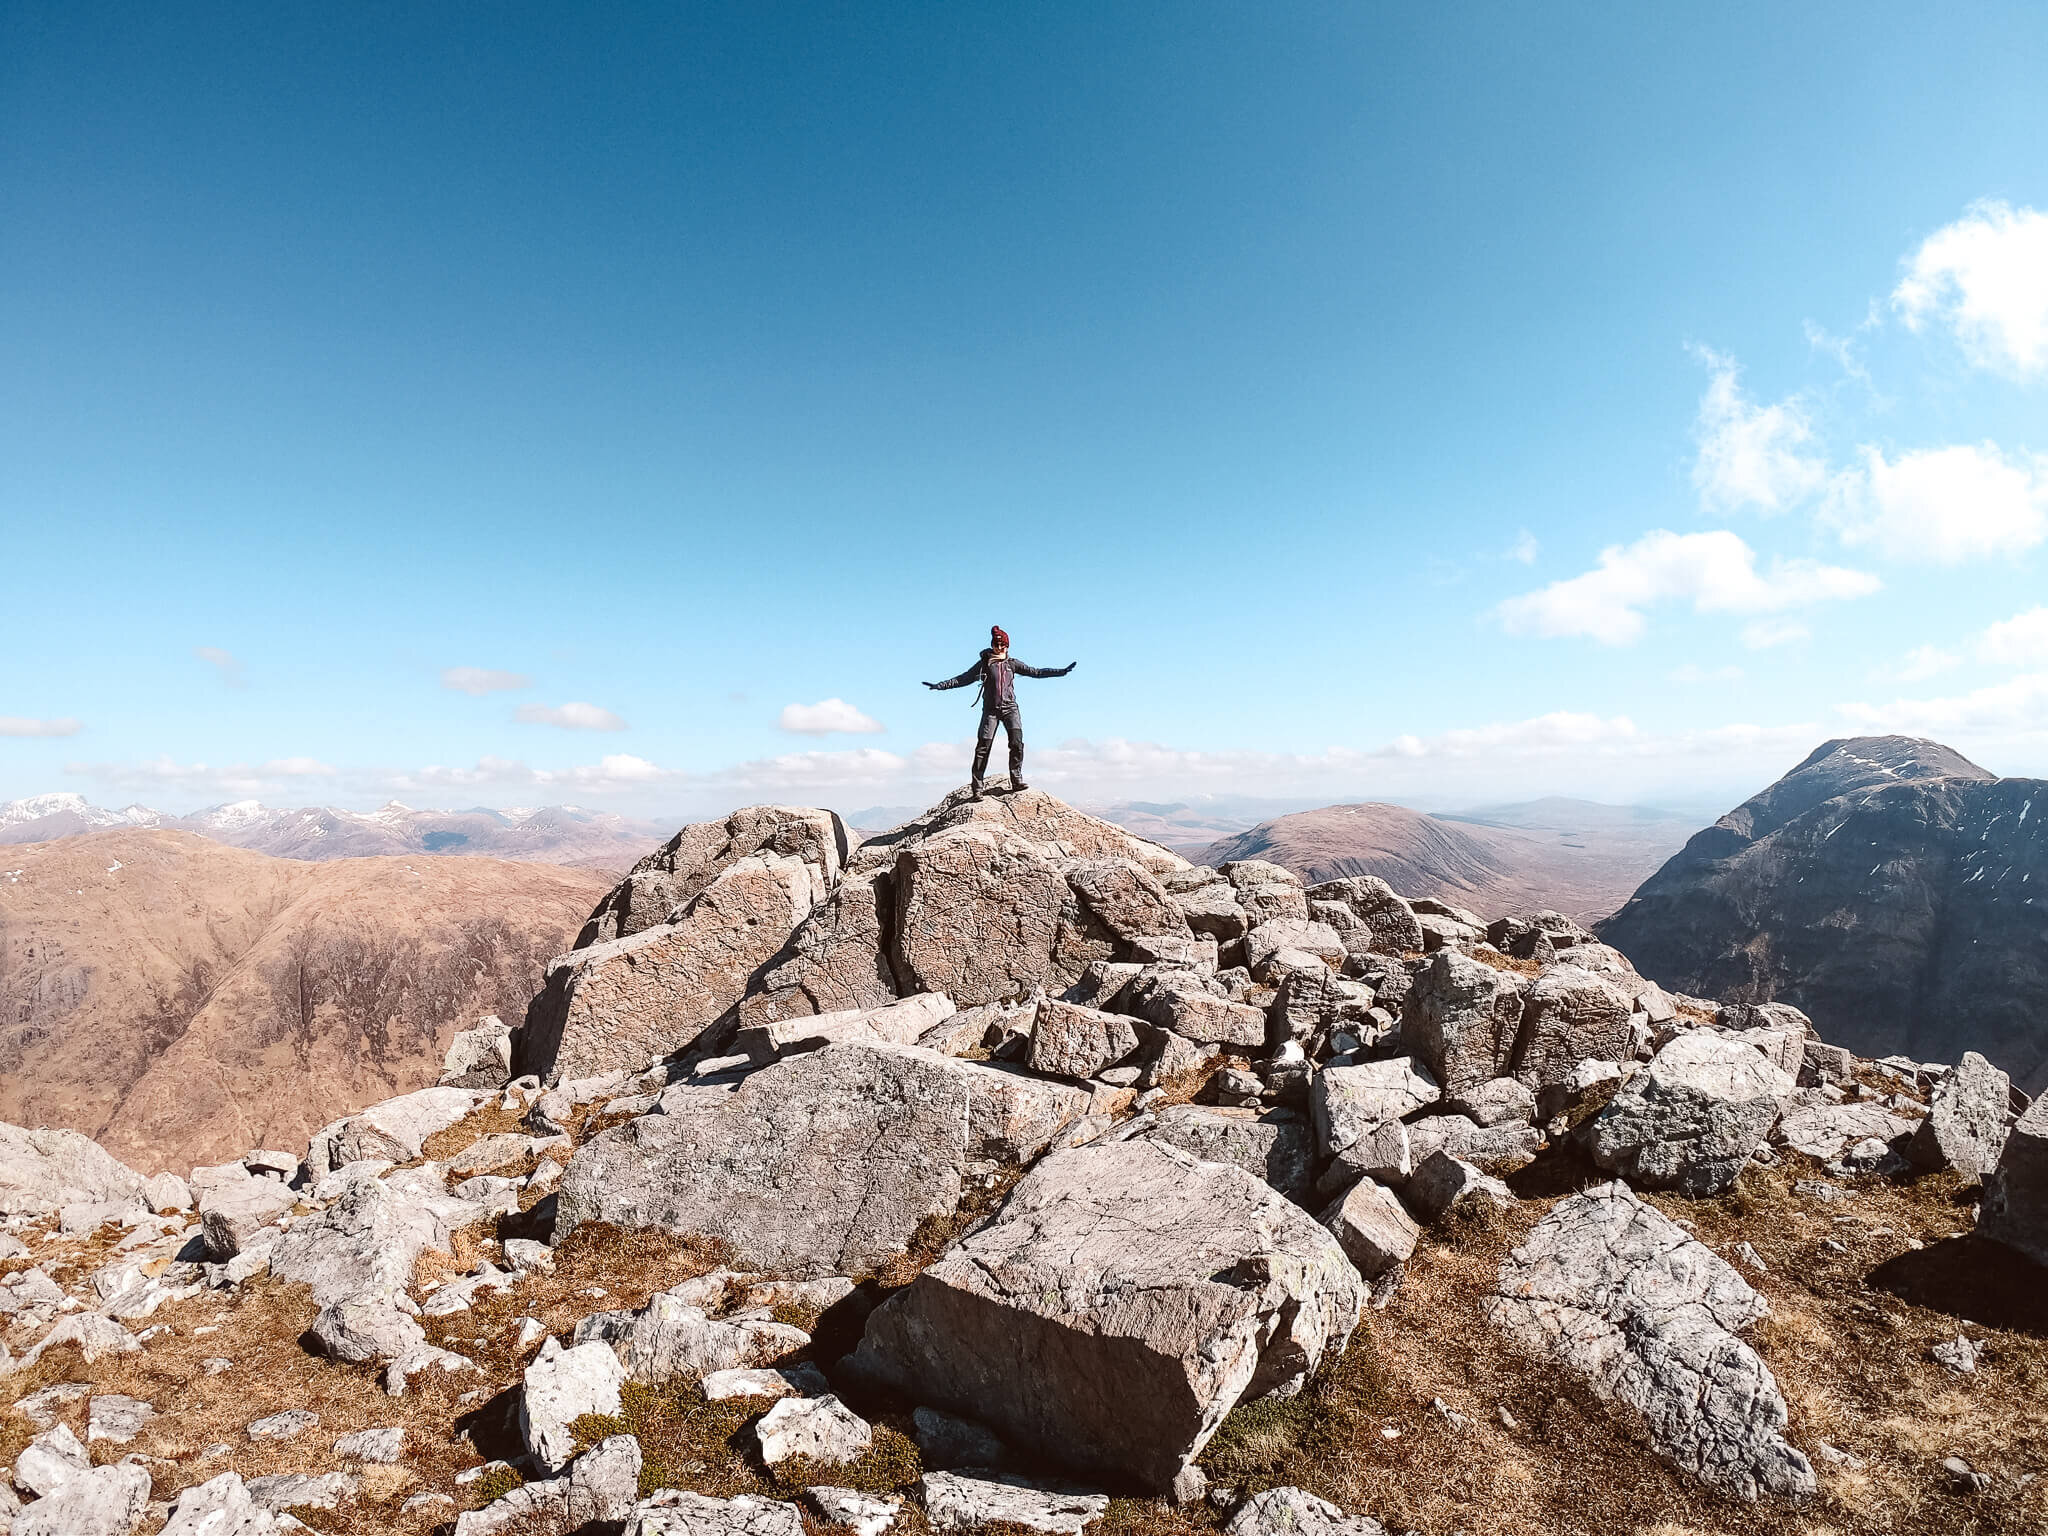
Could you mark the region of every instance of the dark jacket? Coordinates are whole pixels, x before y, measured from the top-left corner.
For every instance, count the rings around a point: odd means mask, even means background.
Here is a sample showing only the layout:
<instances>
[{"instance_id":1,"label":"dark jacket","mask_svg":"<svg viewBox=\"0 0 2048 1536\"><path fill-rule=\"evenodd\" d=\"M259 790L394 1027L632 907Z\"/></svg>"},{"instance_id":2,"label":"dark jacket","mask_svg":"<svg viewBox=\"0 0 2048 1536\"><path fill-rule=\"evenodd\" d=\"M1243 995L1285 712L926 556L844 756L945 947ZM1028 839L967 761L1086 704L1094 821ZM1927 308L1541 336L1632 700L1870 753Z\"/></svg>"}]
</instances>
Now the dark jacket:
<instances>
[{"instance_id":1,"label":"dark jacket","mask_svg":"<svg viewBox=\"0 0 2048 1536\"><path fill-rule=\"evenodd\" d=\"M1014 703L1014 677L1019 675L1036 678L1060 677L1071 671L1073 663L1064 668L1046 669L1032 667L1010 656L997 657L992 648L985 648L975 664L956 676L930 686L942 690L962 687L972 683L980 683L978 699L985 710L1000 709Z\"/></svg>"}]
</instances>

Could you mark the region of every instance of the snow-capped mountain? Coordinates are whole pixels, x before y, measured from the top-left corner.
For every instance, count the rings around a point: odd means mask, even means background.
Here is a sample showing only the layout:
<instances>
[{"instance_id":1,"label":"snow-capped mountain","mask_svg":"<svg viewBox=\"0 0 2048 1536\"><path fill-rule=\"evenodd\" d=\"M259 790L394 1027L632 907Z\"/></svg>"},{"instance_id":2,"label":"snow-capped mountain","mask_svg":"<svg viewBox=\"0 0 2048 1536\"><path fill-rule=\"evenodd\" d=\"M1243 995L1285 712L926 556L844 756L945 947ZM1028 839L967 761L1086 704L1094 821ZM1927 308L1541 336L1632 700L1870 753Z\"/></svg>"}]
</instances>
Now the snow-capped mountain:
<instances>
[{"instance_id":1,"label":"snow-capped mountain","mask_svg":"<svg viewBox=\"0 0 2048 1536\"><path fill-rule=\"evenodd\" d=\"M0 804L0 845L42 842L107 829L140 826L195 833L211 840L287 858L314 860L383 855L451 854L624 869L673 832L673 827L565 805L501 811L481 807L455 811L414 809L394 800L369 813L330 807L276 808L254 800L236 801L177 818L133 804L118 812L91 805L82 795L62 791Z\"/></svg>"}]
</instances>

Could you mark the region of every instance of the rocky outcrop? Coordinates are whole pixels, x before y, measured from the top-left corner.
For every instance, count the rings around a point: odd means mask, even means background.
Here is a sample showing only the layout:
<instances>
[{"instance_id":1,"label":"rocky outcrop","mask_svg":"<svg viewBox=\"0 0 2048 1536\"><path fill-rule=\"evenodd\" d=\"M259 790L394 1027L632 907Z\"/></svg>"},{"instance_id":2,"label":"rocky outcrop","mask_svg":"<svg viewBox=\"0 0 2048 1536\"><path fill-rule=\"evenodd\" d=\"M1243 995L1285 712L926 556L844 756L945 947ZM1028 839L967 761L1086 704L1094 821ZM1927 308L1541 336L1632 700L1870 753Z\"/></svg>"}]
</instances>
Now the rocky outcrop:
<instances>
[{"instance_id":1,"label":"rocky outcrop","mask_svg":"<svg viewBox=\"0 0 2048 1536\"><path fill-rule=\"evenodd\" d=\"M71 1205L112 1206L142 1210L145 1204L146 1179L104 1151L94 1140L76 1131L40 1128L30 1129L0 1123L0 1215L45 1216Z\"/></svg>"},{"instance_id":2,"label":"rocky outcrop","mask_svg":"<svg viewBox=\"0 0 2048 1536\"><path fill-rule=\"evenodd\" d=\"M1402 1023L1403 1039L1426 1065L1447 1094L1456 1095L1506 1072L1520 1036L1526 978L1478 962L1452 948L1439 949L1409 991Z\"/></svg>"},{"instance_id":3,"label":"rocky outcrop","mask_svg":"<svg viewBox=\"0 0 2048 1536\"><path fill-rule=\"evenodd\" d=\"M2048 1265L2048 1098L2036 1101L2009 1131L1994 1171L1987 1177L1977 1230L1983 1236L2014 1248L2039 1264Z\"/></svg>"},{"instance_id":4,"label":"rocky outcrop","mask_svg":"<svg viewBox=\"0 0 2048 1536\"><path fill-rule=\"evenodd\" d=\"M782 853L753 853L727 866L671 921L569 953L550 963L545 988L531 1006L520 1038L517 1067L552 1082L621 1069L636 1071L660 1057L687 1050L737 1004L761 967L774 957L817 903L819 876L815 866Z\"/></svg>"},{"instance_id":5,"label":"rocky outcrop","mask_svg":"<svg viewBox=\"0 0 2048 1536\"><path fill-rule=\"evenodd\" d=\"M1675 1190L1696 1198L1726 1189L1769 1134L1794 1086L1792 1079L1751 1046L1704 1031L1680 1035L1653 1057L1647 1069L1633 1077L1585 1127L1584 1140L1595 1162L1645 1187Z\"/></svg>"},{"instance_id":6,"label":"rocky outcrop","mask_svg":"<svg viewBox=\"0 0 2048 1536\"><path fill-rule=\"evenodd\" d=\"M956 1209L967 1164L980 1160L1016 1161L1033 1155L1088 1108L1088 1091L912 1047L848 1043L778 1061L749 1076L734 1092L674 1090L662 1113L642 1116L588 1141L569 1161L559 1196L558 1236L589 1220L723 1238L738 1262L798 1275L862 1274L902 1251L920 1222Z\"/></svg>"},{"instance_id":7,"label":"rocky outcrop","mask_svg":"<svg viewBox=\"0 0 2048 1536\"><path fill-rule=\"evenodd\" d=\"M1996 1168L2007 1137L2011 1079L1976 1052L1965 1052L1960 1062L1936 1084L1930 1096L1927 1116L1914 1130L1907 1154L1920 1166L1935 1169L1947 1168L1982 1176Z\"/></svg>"},{"instance_id":8,"label":"rocky outcrop","mask_svg":"<svg viewBox=\"0 0 2048 1536\"><path fill-rule=\"evenodd\" d=\"M1153 1142L1133 1141L1054 1153L1025 1176L1000 1210L873 1314L855 1360L855 1369L922 1402L982 1419L1009 1441L1067 1467L1166 1490L1240 1400L1297 1391L1326 1353L1342 1350L1359 1318L1364 1292L1358 1273L1328 1232L1253 1176Z\"/></svg>"},{"instance_id":9,"label":"rocky outcrop","mask_svg":"<svg viewBox=\"0 0 2048 1536\"><path fill-rule=\"evenodd\" d=\"M2030 1092L2048 1085L2048 1039L2038 1022L2048 1010L2048 910L2030 896L2048 876L2048 780L1995 777L1944 746L1901 736L1828 741L1779 781L1698 834L1598 930L1665 986L1718 999L1792 1002L1811 1016L1823 1037L1869 1058L1902 1053L1916 1060L1953 1061L1973 1049L2000 1063Z\"/></svg>"},{"instance_id":10,"label":"rocky outcrop","mask_svg":"<svg viewBox=\"0 0 2048 1536\"><path fill-rule=\"evenodd\" d=\"M1817 1486L1812 1466L1784 1437L1788 1410L1768 1367L1736 1333L1761 1319L1769 1309L1734 1269L1618 1182L1563 1200L1501 1265L1496 1294L1485 1303L1489 1319L1525 1351L1582 1375L1601 1396L1635 1408L1660 1453L1707 1483L1744 1497L1811 1494Z\"/></svg>"}]
</instances>

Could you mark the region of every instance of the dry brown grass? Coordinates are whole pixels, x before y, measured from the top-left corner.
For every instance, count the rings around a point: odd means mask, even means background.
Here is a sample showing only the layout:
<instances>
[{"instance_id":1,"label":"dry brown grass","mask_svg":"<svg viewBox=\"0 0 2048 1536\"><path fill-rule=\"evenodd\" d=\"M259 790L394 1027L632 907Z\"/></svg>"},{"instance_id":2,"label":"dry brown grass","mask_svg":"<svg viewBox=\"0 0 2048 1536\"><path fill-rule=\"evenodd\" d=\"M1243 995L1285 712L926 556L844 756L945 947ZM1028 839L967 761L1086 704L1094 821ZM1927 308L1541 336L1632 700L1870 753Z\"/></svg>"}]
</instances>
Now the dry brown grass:
<instances>
[{"instance_id":1,"label":"dry brown grass","mask_svg":"<svg viewBox=\"0 0 2048 1536\"><path fill-rule=\"evenodd\" d=\"M1519 958L1487 947L1476 947L1467 952L1469 957L1494 969L1532 977L1540 973L1542 967L1536 960Z\"/></svg>"},{"instance_id":2,"label":"dry brown grass","mask_svg":"<svg viewBox=\"0 0 2048 1536\"><path fill-rule=\"evenodd\" d=\"M501 1109L501 1099L491 1099L464 1119L428 1137L422 1144L421 1160L443 1160L452 1158L478 1140L493 1134L514 1134L530 1136L534 1134L524 1123L524 1112Z\"/></svg>"}]
</instances>

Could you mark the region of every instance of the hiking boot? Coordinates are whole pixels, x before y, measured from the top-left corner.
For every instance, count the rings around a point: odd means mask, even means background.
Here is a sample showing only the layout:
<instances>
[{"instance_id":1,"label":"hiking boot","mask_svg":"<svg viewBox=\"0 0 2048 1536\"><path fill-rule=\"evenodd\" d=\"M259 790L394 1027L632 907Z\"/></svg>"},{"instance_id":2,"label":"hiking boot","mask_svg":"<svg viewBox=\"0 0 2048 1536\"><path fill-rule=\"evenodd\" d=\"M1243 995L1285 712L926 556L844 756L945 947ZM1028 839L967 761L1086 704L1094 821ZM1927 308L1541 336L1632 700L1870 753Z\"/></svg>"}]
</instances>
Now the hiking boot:
<instances>
[{"instance_id":1,"label":"hiking boot","mask_svg":"<svg viewBox=\"0 0 2048 1536\"><path fill-rule=\"evenodd\" d=\"M1011 793L1026 791L1030 787L1023 779L1013 776L1010 785Z\"/></svg>"},{"instance_id":2,"label":"hiking boot","mask_svg":"<svg viewBox=\"0 0 2048 1536\"><path fill-rule=\"evenodd\" d=\"M981 801L984 797L983 782L977 779L970 782L970 801Z\"/></svg>"}]
</instances>

